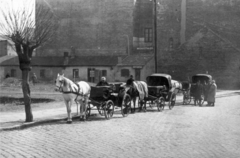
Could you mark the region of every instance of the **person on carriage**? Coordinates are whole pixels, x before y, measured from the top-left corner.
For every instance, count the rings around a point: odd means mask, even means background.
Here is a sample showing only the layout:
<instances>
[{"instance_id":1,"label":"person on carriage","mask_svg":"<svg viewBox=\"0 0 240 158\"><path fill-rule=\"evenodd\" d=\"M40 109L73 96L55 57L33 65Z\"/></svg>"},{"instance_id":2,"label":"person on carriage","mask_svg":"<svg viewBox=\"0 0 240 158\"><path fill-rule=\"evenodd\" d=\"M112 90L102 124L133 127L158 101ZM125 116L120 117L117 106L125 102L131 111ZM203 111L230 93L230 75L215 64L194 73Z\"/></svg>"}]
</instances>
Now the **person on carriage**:
<instances>
[{"instance_id":1,"label":"person on carriage","mask_svg":"<svg viewBox=\"0 0 240 158\"><path fill-rule=\"evenodd\" d=\"M195 88L195 94L194 99L195 97L194 101L194 105L196 105L196 102L202 100L201 96L203 93L203 87L200 82L200 80L198 80L198 81Z\"/></svg>"},{"instance_id":2,"label":"person on carriage","mask_svg":"<svg viewBox=\"0 0 240 158\"><path fill-rule=\"evenodd\" d=\"M217 86L215 80L212 80L211 84L209 85L208 94L207 98L208 106L214 106L215 104L215 95L216 97Z\"/></svg>"},{"instance_id":3,"label":"person on carriage","mask_svg":"<svg viewBox=\"0 0 240 158\"><path fill-rule=\"evenodd\" d=\"M109 86L109 84L106 80L106 77L101 77L101 81L99 81L99 83L95 86Z\"/></svg>"},{"instance_id":4,"label":"person on carriage","mask_svg":"<svg viewBox=\"0 0 240 158\"><path fill-rule=\"evenodd\" d=\"M205 100L203 101L207 101L208 92L209 86L209 81L206 82L205 80L203 83L203 92L204 98Z\"/></svg>"},{"instance_id":5,"label":"person on carriage","mask_svg":"<svg viewBox=\"0 0 240 158\"><path fill-rule=\"evenodd\" d=\"M130 77L126 82L126 86L131 86L132 88L134 80L133 78L133 75L130 75Z\"/></svg>"}]
</instances>

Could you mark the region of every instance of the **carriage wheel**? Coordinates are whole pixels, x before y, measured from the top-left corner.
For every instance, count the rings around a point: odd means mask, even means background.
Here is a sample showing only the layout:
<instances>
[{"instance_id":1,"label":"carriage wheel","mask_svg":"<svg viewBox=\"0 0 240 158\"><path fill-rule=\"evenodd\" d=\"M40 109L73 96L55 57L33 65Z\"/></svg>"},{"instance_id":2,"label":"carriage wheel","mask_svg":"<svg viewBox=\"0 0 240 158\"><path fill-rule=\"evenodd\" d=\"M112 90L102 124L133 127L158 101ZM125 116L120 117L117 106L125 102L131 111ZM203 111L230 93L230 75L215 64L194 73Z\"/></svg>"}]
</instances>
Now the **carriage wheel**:
<instances>
[{"instance_id":1,"label":"carriage wheel","mask_svg":"<svg viewBox=\"0 0 240 158\"><path fill-rule=\"evenodd\" d=\"M108 100L105 105L103 109L104 109L104 114L106 119L108 119L113 116L114 110L114 103L110 100Z\"/></svg>"},{"instance_id":2,"label":"carriage wheel","mask_svg":"<svg viewBox=\"0 0 240 158\"><path fill-rule=\"evenodd\" d=\"M104 116L104 110L102 106L102 105L98 106L97 105L97 109L100 115L103 116Z\"/></svg>"},{"instance_id":3,"label":"carriage wheel","mask_svg":"<svg viewBox=\"0 0 240 158\"><path fill-rule=\"evenodd\" d=\"M86 118L89 118L91 114L91 110L90 103L89 103L86 110Z\"/></svg>"},{"instance_id":4,"label":"carriage wheel","mask_svg":"<svg viewBox=\"0 0 240 158\"><path fill-rule=\"evenodd\" d=\"M163 111L164 109L165 103L165 99L162 97L161 97L157 99L157 107L158 111Z\"/></svg>"},{"instance_id":5,"label":"carriage wheel","mask_svg":"<svg viewBox=\"0 0 240 158\"><path fill-rule=\"evenodd\" d=\"M124 117L128 116L129 112L130 114L131 108L131 99L130 95L127 94L125 97L125 100L122 102L124 102L121 107L121 112L123 116Z\"/></svg>"}]
</instances>

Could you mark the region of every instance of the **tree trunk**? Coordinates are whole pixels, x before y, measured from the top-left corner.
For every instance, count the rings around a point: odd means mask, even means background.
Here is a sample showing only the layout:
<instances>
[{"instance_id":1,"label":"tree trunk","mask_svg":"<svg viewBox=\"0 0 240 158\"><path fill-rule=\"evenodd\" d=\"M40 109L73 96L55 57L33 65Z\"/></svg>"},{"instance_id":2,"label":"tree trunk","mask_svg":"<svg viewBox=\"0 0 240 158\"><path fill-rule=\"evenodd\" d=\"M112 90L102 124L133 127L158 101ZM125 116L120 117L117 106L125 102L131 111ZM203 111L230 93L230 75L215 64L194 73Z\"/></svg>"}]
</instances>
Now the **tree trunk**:
<instances>
[{"instance_id":1,"label":"tree trunk","mask_svg":"<svg viewBox=\"0 0 240 158\"><path fill-rule=\"evenodd\" d=\"M26 118L26 122L32 122L33 120L33 116L31 106L31 98L30 94L29 79L29 73L30 69L24 68L26 69L22 69L22 89L24 98L25 110Z\"/></svg>"}]
</instances>

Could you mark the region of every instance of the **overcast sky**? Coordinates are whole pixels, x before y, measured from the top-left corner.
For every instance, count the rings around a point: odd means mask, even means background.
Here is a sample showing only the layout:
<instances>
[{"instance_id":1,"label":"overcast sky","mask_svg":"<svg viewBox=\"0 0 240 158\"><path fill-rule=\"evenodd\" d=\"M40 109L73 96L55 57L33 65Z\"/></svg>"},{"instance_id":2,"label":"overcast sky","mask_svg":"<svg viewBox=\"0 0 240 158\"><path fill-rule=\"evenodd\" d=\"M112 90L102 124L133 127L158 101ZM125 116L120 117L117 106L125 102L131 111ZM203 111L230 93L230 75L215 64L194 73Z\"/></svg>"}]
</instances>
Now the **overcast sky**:
<instances>
[{"instance_id":1,"label":"overcast sky","mask_svg":"<svg viewBox=\"0 0 240 158\"><path fill-rule=\"evenodd\" d=\"M20 10L24 10L22 9L28 10L32 10L34 6L35 2L35 0L0 0L0 22L4 24L3 16L2 15L2 11L6 13L6 12Z\"/></svg>"}]
</instances>

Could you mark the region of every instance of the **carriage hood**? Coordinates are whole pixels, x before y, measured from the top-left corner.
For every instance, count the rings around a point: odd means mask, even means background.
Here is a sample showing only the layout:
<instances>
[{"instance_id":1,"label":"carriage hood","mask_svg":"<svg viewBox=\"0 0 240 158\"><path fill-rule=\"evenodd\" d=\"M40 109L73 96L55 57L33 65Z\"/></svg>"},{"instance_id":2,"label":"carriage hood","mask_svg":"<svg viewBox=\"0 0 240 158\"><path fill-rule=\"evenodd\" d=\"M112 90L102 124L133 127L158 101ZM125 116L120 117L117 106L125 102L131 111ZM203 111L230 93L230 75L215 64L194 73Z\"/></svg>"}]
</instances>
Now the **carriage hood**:
<instances>
[{"instance_id":1,"label":"carriage hood","mask_svg":"<svg viewBox=\"0 0 240 158\"><path fill-rule=\"evenodd\" d=\"M197 82L199 79L202 84L205 80L207 83L207 81L211 81L212 80L212 76L208 74L195 74L197 75L193 75L192 78L192 83L197 83Z\"/></svg>"},{"instance_id":2,"label":"carriage hood","mask_svg":"<svg viewBox=\"0 0 240 158\"><path fill-rule=\"evenodd\" d=\"M168 88L166 89L171 89L172 87L172 81L171 76L167 74L166 74L157 73L153 74L149 76L146 78L147 82L148 85L151 86L162 86L164 85Z\"/></svg>"}]
</instances>

